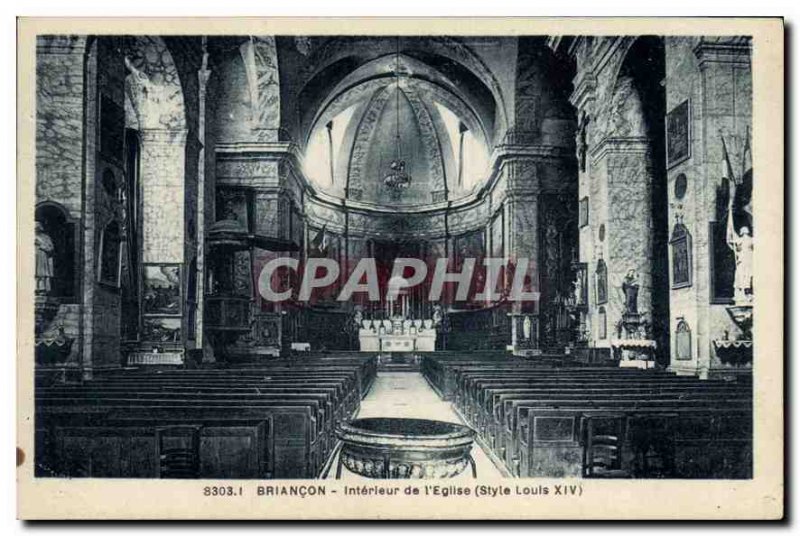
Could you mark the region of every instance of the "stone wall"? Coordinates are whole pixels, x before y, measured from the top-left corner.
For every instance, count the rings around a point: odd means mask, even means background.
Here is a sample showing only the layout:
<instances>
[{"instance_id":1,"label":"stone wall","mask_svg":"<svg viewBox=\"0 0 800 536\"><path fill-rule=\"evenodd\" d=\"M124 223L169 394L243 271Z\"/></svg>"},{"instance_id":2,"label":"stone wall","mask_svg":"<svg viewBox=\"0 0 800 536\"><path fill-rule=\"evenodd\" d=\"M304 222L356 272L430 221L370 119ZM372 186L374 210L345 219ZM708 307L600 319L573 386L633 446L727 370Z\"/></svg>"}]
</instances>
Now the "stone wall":
<instances>
[{"instance_id":1,"label":"stone wall","mask_svg":"<svg viewBox=\"0 0 800 536\"><path fill-rule=\"evenodd\" d=\"M679 288L672 288L670 296L670 332L674 341L678 321L686 321L691 331L692 350L690 360L677 360L673 350L672 368L679 372L705 374L710 370L722 366L715 356L712 344L715 339L725 338L726 331L732 339L739 333L726 311L726 303L717 303L711 290L712 262L710 224L717 219L717 190L721 183L723 164L722 139L724 135L732 164L738 171L742 161L742 152L752 124L752 89L749 39L737 37L703 38L697 37L670 37L665 39L667 76L667 111L688 100L690 108L690 135L691 145L689 157L669 169L670 227L680 220L691 233L692 255L692 285ZM682 174L688 187L682 199L676 196L676 182Z\"/></svg>"}]
</instances>

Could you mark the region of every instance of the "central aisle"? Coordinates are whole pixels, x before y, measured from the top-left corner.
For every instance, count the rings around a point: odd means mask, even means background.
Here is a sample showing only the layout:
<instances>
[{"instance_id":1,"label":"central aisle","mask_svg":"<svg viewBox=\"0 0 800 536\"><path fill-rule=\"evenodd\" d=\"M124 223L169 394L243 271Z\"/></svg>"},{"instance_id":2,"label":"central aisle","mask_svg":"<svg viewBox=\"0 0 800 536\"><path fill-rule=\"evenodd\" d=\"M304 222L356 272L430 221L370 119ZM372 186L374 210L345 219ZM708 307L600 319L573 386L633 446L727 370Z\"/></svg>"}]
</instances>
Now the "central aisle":
<instances>
[{"instance_id":1,"label":"central aisle","mask_svg":"<svg viewBox=\"0 0 800 536\"><path fill-rule=\"evenodd\" d=\"M464 424L452 408L449 402L442 400L427 383L419 372L379 372L377 377L368 395L361 402L361 408L357 417L361 418L376 417L421 418ZM476 442L472 450L479 478L500 478L501 474ZM343 468L341 479L345 481L370 480L354 474ZM468 469L453 480L472 480L471 473ZM336 459L328 476L329 480L335 478Z\"/></svg>"}]
</instances>

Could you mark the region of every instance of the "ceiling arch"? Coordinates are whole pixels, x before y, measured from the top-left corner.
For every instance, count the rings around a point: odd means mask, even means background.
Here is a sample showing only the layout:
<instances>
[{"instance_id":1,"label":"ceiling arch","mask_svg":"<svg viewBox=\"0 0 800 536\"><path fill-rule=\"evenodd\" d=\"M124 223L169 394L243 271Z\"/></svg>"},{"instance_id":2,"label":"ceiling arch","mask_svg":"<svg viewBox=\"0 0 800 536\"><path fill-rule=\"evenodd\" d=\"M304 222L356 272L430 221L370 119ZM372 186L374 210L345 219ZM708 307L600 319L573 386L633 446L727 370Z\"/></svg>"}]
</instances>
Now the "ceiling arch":
<instances>
[{"instance_id":1,"label":"ceiling arch","mask_svg":"<svg viewBox=\"0 0 800 536\"><path fill-rule=\"evenodd\" d=\"M406 87L414 88L416 92L424 94L431 100L440 103L453 110L480 139L484 143L488 143L491 126L485 125L488 118L479 116L477 112L465 101L465 96L459 94L457 88L444 87L428 79L406 75L403 80ZM344 110L356 103L368 98L379 89L395 84L396 80L392 73L386 76L369 78L348 86L344 81L335 89L322 105L315 116L310 121L310 125L306 127L309 138L316 128L327 123Z\"/></svg>"},{"instance_id":2,"label":"ceiling arch","mask_svg":"<svg viewBox=\"0 0 800 536\"><path fill-rule=\"evenodd\" d=\"M360 73L359 82L374 77L388 76L392 72L386 68L398 52L403 56L407 67L413 65L412 76L426 79L452 91L456 89L459 97L481 117L485 132L491 140L495 130L504 128L507 123L503 93L498 79L476 53L458 39L439 37L407 37L349 36L348 37L318 38L309 56L298 103L306 138L310 132L313 122L308 115L315 117L325 101L330 100L330 93L346 78L353 81L352 74L363 66L384 58L383 68L369 67Z\"/></svg>"}]
</instances>

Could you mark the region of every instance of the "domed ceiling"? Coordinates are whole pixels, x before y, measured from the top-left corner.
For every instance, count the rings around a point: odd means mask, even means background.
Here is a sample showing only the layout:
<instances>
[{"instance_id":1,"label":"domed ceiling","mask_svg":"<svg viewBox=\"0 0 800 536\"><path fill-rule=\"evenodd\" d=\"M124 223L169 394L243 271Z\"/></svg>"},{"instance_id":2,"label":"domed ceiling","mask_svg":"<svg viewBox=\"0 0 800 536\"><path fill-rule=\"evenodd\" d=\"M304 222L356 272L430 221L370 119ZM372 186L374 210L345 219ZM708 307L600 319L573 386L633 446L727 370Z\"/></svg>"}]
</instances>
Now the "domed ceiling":
<instances>
[{"instance_id":1,"label":"domed ceiling","mask_svg":"<svg viewBox=\"0 0 800 536\"><path fill-rule=\"evenodd\" d=\"M403 55L391 54L372 61L356 69L333 88L316 113L306 147L305 162L306 173L322 191L360 203L386 207L427 205L465 196L487 176L487 130L483 120L452 81L425 63ZM411 177L409 188L398 190L386 185L384 179L390 171L390 165L395 158L406 162L405 170Z\"/></svg>"}]
</instances>

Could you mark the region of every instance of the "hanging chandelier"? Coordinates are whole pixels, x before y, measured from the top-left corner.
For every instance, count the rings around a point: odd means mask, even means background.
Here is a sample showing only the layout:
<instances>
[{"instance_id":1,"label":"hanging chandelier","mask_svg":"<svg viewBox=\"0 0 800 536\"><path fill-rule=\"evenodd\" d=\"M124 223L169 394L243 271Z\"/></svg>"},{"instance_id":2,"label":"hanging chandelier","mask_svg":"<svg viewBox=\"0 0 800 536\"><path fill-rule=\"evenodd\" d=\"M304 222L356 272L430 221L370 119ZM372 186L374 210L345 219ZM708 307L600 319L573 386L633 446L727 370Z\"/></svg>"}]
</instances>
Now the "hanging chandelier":
<instances>
[{"instance_id":1,"label":"hanging chandelier","mask_svg":"<svg viewBox=\"0 0 800 536\"><path fill-rule=\"evenodd\" d=\"M395 157L391 162L389 166L390 170L383 180L384 184L398 194L410 186L412 178L406 171L406 162L401 157L402 152L401 148L400 125L400 87L399 64L399 37L396 37L396 44L395 67L394 71L396 90L396 108L395 121L396 125L395 148Z\"/></svg>"}]
</instances>

